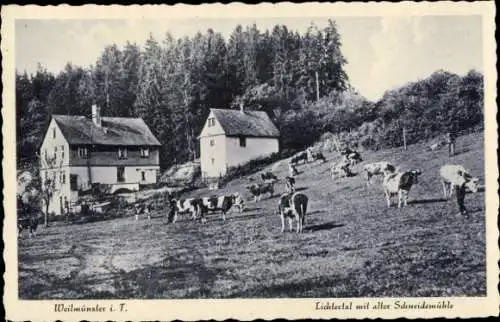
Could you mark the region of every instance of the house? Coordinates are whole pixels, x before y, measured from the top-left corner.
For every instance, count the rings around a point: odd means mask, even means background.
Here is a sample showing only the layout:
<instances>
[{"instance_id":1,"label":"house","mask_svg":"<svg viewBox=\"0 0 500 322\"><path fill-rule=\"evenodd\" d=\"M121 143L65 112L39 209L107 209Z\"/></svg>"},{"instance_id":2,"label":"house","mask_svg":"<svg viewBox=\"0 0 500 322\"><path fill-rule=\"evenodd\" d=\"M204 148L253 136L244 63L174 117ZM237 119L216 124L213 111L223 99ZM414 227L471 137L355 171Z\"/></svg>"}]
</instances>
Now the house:
<instances>
[{"instance_id":1,"label":"house","mask_svg":"<svg viewBox=\"0 0 500 322\"><path fill-rule=\"evenodd\" d=\"M159 167L159 151L160 143L141 118L110 117L101 117L99 106L92 105L92 119L84 116L53 115L40 148L40 157L41 161L40 172L42 185L47 182L54 182L52 199L49 203L49 211L60 215L67 205L78 201L78 196L83 192L90 189L97 183L107 188L107 192L112 193L119 189L138 190L140 185L156 183ZM50 177L53 181L47 181Z\"/></svg>"},{"instance_id":2,"label":"house","mask_svg":"<svg viewBox=\"0 0 500 322\"><path fill-rule=\"evenodd\" d=\"M279 131L265 112L261 111L245 111L241 105L240 110L216 109L211 109L204 126L199 136L200 144L200 158L202 177L207 178L213 178L221 176L227 172L228 168L246 163L253 159L266 156L279 151Z\"/></svg>"}]
</instances>

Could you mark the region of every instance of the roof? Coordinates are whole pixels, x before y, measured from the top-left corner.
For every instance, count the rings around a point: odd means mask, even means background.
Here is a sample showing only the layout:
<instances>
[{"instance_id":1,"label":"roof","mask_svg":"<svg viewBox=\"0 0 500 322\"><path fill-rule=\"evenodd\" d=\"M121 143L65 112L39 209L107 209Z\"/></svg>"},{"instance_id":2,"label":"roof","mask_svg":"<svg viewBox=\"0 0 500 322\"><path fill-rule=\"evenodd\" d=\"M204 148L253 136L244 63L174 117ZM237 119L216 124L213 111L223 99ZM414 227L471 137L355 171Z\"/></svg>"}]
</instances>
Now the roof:
<instances>
[{"instance_id":1,"label":"roof","mask_svg":"<svg viewBox=\"0 0 500 322\"><path fill-rule=\"evenodd\" d=\"M115 145L132 146L136 145L157 146L161 145L142 118L110 117L101 117L101 127L96 126L91 119L84 116L51 115L59 127L69 144Z\"/></svg>"},{"instance_id":2,"label":"roof","mask_svg":"<svg viewBox=\"0 0 500 322\"><path fill-rule=\"evenodd\" d=\"M241 112L240 110L218 109L211 109L211 110L222 127L227 136L240 136L263 137L279 137L280 134L277 128L266 113L262 111L247 111Z\"/></svg>"}]
</instances>

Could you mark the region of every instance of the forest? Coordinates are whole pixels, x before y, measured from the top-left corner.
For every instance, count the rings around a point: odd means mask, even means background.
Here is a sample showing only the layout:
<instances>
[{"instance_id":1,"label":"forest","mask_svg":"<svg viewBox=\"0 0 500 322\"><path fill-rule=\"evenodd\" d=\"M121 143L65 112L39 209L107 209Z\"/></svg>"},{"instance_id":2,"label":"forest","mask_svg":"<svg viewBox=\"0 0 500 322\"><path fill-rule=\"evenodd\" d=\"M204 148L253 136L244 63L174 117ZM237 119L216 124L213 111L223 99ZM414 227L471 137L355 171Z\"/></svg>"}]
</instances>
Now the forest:
<instances>
[{"instance_id":1,"label":"forest","mask_svg":"<svg viewBox=\"0 0 500 322\"><path fill-rule=\"evenodd\" d=\"M367 149L375 149L402 145L400 132L403 128L407 131L409 144L422 140L430 139L451 129L458 131L477 130L483 122L483 74L471 69L464 77L440 69L427 77L387 91L377 103L367 100L350 85L345 69L347 62L341 51L342 43L334 20L330 20L322 29L313 23L304 34L289 30L285 25L276 25L270 30L261 31L254 25L236 27L227 39L212 29L188 37L174 38L168 31L160 41L150 36L143 46L131 42L120 48L113 43L105 48L93 66L76 66L70 63L57 75L50 73L41 64L34 74L16 71L17 164L36 162L37 149L42 139L52 114L90 115L92 103L100 105L103 116L142 117L162 144L160 157L161 169L199 157L197 138L211 108L239 108L240 103L248 110L262 110L268 113L281 131L280 145L282 149L300 149L312 144L326 134L340 135L351 143Z\"/></svg>"}]
</instances>

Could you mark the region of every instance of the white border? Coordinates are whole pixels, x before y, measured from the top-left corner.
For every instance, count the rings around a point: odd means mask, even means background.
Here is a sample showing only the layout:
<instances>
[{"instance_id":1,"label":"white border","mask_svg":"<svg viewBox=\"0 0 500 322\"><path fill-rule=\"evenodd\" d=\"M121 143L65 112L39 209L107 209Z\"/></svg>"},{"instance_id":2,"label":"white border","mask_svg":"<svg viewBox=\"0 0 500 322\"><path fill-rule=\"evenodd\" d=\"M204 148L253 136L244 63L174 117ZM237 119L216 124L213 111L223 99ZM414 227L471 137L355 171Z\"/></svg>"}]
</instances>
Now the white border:
<instances>
[{"instance_id":1,"label":"white border","mask_svg":"<svg viewBox=\"0 0 500 322\"><path fill-rule=\"evenodd\" d=\"M497 262L499 258L497 220L497 212L499 205L497 180L498 176L497 160L496 87L495 25L494 21L495 7L494 2L444 2L425 2L377 3L293 4L289 3L249 5L235 3L228 5L216 4L192 6L188 5L108 6L87 5L79 7L62 6L3 6L1 32L2 40L3 70L2 79L4 87L2 104L4 157L3 162L4 190L4 259L6 264L4 301L7 320L57 320L72 321L83 320L174 320L223 319L232 318L244 320L284 318L288 319L311 318L391 318L476 317L495 316L499 315L498 272ZM450 300L455 308L451 310L405 310L325 311L315 310L315 299L249 299L227 300L87 300L61 301L57 300L31 301L18 301L16 226L14 213L15 205L15 119L14 20L19 19L100 19L140 19L144 18L181 19L192 17L215 18L358 16L398 16L403 15L481 15L483 19L483 56L485 79L485 146L486 224L487 278L487 296L467 298L425 298L433 302L440 299ZM116 305L127 302L127 313L54 313L54 303L66 303ZM350 299L331 299L336 302L345 301L362 304L367 298ZM375 298L371 301L394 302L393 298ZM424 298L401 298L416 303Z\"/></svg>"}]
</instances>

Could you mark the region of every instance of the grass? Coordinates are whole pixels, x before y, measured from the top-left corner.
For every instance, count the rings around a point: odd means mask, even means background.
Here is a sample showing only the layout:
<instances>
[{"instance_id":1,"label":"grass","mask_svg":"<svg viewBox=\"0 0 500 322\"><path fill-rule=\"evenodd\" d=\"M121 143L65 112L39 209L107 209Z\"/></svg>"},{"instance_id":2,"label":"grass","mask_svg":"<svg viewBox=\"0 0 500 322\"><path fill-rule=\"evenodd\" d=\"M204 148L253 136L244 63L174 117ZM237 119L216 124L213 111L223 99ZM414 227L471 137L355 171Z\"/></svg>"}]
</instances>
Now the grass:
<instances>
[{"instance_id":1,"label":"grass","mask_svg":"<svg viewBox=\"0 0 500 322\"><path fill-rule=\"evenodd\" d=\"M457 142L457 156L449 158L445 150L429 152L424 144L411 145L408 151L395 149L363 154L365 161L389 160L404 169L417 168L424 170L419 183L410 191L408 208L387 208L379 179L367 188L362 175L332 180L328 174L328 162L299 166L297 185L310 199L304 234L280 233L280 218L276 215L277 197L264 199L258 203L248 202L248 210L242 213L230 213L225 223L219 214L210 215L205 226L186 217L174 224L167 224L165 215L168 209L156 209L150 222L143 218L137 221L130 217L80 225L58 226L40 229L36 238L30 239L24 234L19 237L19 294L22 299L115 299L304 297L486 296L485 225L484 193L466 194L466 205L471 212L469 218L460 217L455 200L444 201L438 177L438 168L445 163L462 164L480 178L484 179L483 144L482 132L461 137ZM247 177L232 181L216 194L238 191L249 197L243 188L249 181ZM286 163L271 165L280 178L287 175ZM186 195L212 195L214 191L196 190ZM336 153L326 155L329 161L340 158ZM279 193L285 189L282 181L277 184Z\"/></svg>"}]
</instances>

